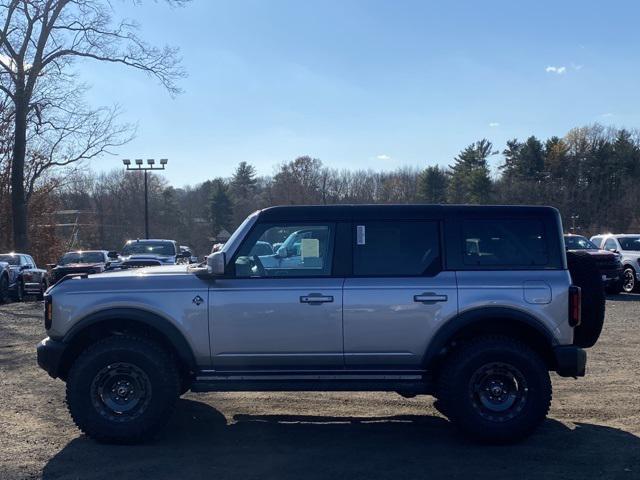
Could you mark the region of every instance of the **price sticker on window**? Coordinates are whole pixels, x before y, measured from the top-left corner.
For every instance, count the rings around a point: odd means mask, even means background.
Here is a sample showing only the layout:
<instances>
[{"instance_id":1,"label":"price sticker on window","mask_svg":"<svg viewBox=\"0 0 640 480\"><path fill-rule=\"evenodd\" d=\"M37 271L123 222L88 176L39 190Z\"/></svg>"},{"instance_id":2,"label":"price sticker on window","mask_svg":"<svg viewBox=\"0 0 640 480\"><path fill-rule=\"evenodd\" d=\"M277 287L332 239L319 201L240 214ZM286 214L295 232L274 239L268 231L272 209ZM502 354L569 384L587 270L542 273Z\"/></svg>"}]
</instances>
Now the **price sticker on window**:
<instances>
[{"instance_id":1,"label":"price sticker on window","mask_svg":"<svg viewBox=\"0 0 640 480\"><path fill-rule=\"evenodd\" d=\"M358 225L357 228L357 245L365 245L366 243L366 230L364 225Z\"/></svg>"}]
</instances>

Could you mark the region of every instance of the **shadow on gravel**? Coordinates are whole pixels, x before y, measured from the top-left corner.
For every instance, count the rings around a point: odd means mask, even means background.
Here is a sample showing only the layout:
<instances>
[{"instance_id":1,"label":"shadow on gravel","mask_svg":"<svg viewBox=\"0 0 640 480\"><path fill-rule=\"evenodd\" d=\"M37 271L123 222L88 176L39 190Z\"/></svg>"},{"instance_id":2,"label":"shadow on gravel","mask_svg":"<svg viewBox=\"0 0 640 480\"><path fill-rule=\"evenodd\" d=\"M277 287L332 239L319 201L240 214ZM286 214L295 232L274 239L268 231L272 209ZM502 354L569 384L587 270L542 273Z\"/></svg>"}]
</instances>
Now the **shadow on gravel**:
<instances>
[{"instance_id":1,"label":"shadow on gravel","mask_svg":"<svg viewBox=\"0 0 640 480\"><path fill-rule=\"evenodd\" d=\"M623 293L618 294L607 294L606 299L611 301L626 302L640 302L640 295L635 293L629 293L631 294Z\"/></svg>"},{"instance_id":2,"label":"shadow on gravel","mask_svg":"<svg viewBox=\"0 0 640 480\"><path fill-rule=\"evenodd\" d=\"M463 440L445 420L431 416L405 416L374 418L303 416L238 416L228 425L220 412L204 403L182 399L172 420L162 435L153 443L139 446L118 446L100 445L85 437L74 439L52 458L44 468L43 479L90 479L94 478L143 479L293 479L460 478L514 479L519 478L637 478L640 473L640 438L617 429L578 423L573 430L554 420L548 420L534 436L519 444L507 446L481 446Z\"/></svg>"}]
</instances>

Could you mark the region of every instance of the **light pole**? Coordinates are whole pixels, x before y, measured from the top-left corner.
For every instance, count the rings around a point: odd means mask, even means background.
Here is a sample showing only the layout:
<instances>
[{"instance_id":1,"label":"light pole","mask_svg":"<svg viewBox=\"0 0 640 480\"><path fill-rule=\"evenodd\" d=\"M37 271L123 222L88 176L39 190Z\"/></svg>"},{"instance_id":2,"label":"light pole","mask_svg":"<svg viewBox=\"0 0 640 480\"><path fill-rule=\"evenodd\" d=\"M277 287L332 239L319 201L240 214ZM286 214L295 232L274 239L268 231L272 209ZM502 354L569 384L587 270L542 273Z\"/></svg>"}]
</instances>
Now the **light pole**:
<instances>
[{"instance_id":1,"label":"light pole","mask_svg":"<svg viewBox=\"0 0 640 480\"><path fill-rule=\"evenodd\" d=\"M164 170L168 162L168 159L159 159L160 166L155 166L155 159L147 159L147 166L143 165L143 159L134 159L135 165L132 164L130 159L123 159L122 161L127 171L144 171L144 186L145 232L145 238L149 239L148 205L148 171L159 170Z\"/></svg>"}]
</instances>

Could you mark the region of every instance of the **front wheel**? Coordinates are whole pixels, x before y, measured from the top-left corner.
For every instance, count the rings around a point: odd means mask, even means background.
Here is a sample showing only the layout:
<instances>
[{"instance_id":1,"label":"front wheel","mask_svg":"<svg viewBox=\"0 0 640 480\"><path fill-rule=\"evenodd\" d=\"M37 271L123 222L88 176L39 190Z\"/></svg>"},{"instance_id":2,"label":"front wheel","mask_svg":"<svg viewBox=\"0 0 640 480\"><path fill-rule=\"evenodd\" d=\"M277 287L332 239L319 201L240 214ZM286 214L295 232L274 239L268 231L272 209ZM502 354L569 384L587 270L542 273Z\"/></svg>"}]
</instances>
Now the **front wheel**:
<instances>
[{"instance_id":1,"label":"front wheel","mask_svg":"<svg viewBox=\"0 0 640 480\"><path fill-rule=\"evenodd\" d=\"M438 396L442 405L441 409L460 430L476 440L498 443L513 442L530 435L545 418L550 406L552 391L548 370L539 355L524 344L512 338L495 336L478 338L465 343L452 353L445 363L439 377Z\"/></svg>"},{"instance_id":2,"label":"front wheel","mask_svg":"<svg viewBox=\"0 0 640 480\"><path fill-rule=\"evenodd\" d=\"M622 286L623 290L627 293L633 293L636 289L636 278L634 269L631 267L625 267L623 275L623 282Z\"/></svg>"},{"instance_id":3,"label":"front wheel","mask_svg":"<svg viewBox=\"0 0 640 480\"><path fill-rule=\"evenodd\" d=\"M137 443L151 439L168 420L178 397L180 381L175 362L171 356L157 344L144 338L120 335L106 338L92 345L79 356L69 372L66 391L69 411L78 428L97 441L108 443Z\"/></svg>"}]
</instances>

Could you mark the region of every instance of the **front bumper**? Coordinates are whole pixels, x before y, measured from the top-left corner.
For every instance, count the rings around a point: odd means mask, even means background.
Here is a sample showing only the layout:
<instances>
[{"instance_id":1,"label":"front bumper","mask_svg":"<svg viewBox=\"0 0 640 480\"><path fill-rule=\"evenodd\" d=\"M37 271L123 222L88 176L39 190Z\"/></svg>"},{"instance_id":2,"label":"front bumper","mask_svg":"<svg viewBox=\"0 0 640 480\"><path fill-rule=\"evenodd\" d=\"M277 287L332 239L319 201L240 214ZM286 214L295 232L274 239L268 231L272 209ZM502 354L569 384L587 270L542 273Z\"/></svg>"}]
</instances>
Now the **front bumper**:
<instances>
[{"instance_id":1,"label":"front bumper","mask_svg":"<svg viewBox=\"0 0 640 480\"><path fill-rule=\"evenodd\" d=\"M563 377L581 377L585 375L586 365L586 351L581 348L571 345L565 345L561 346L557 346L553 348L556 365L556 372Z\"/></svg>"},{"instance_id":2,"label":"front bumper","mask_svg":"<svg viewBox=\"0 0 640 480\"><path fill-rule=\"evenodd\" d=\"M37 345L37 362L40 368L46 371L51 377L55 378L59 377L62 361L67 345L61 341L52 339L48 336Z\"/></svg>"}]
</instances>

